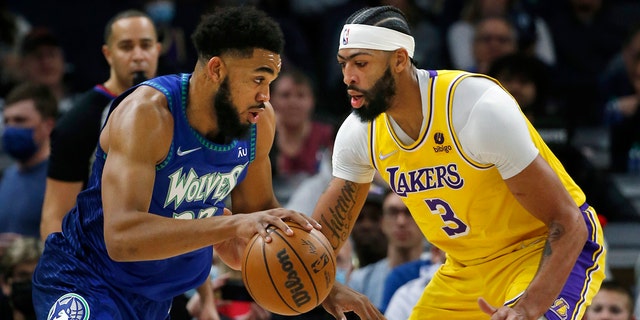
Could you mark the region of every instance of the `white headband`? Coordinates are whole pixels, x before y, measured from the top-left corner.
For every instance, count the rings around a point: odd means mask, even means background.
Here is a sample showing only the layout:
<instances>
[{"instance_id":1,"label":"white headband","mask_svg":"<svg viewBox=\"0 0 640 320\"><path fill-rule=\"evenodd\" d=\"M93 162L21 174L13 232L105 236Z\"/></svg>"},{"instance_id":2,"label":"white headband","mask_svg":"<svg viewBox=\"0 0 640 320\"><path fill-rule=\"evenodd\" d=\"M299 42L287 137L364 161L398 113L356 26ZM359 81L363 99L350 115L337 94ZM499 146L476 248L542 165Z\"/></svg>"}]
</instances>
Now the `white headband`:
<instances>
[{"instance_id":1,"label":"white headband","mask_svg":"<svg viewBox=\"0 0 640 320\"><path fill-rule=\"evenodd\" d=\"M408 52L409 57L413 58L415 47L415 42L412 36L388 28L359 24L346 24L341 32L339 49L355 48L381 50L386 51L392 51L401 48L405 48Z\"/></svg>"}]
</instances>

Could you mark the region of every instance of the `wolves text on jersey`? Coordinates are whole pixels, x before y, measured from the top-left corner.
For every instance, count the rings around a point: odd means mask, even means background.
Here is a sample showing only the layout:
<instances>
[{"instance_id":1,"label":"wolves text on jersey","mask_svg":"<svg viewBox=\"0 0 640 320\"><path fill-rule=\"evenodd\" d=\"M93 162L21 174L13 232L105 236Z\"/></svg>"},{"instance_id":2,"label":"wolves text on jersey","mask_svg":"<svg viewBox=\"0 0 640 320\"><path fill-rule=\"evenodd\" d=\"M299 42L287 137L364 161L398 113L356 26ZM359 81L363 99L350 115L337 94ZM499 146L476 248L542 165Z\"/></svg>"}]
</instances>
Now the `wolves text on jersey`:
<instances>
[{"instance_id":1,"label":"wolves text on jersey","mask_svg":"<svg viewBox=\"0 0 640 320\"><path fill-rule=\"evenodd\" d=\"M214 204L225 199L231 192L238 183L238 178L248 163L236 166L227 173L208 173L200 176L191 168L187 174L182 173L183 168L178 169L169 176L170 181L164 206L165 208L172 204L175 211L184 201L189 202L200 201L204 203L209 199L212 199Z\"/></svg>"}]
</instances>

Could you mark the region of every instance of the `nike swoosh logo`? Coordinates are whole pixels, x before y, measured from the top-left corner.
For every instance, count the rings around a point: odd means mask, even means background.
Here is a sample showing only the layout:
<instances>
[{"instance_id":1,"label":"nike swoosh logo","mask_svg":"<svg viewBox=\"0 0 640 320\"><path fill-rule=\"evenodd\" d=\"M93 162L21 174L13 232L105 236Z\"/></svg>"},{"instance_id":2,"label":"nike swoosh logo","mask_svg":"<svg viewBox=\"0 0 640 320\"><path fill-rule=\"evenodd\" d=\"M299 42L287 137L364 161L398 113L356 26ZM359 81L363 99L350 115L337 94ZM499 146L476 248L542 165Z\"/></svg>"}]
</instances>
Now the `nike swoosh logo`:
<instances>
[{"instance_id":1,"label":"nike swoosh logo","mask_svg":"<svg viewBox=\"0 0 640 320\"><path fill-rule=\"evenodd\" d=\"M398 150L395 150L387 154L384 154L380 153L379 155L379 159L382 161L388 158L398 152Z\"/></svg>"},{"instance_id":2,"label":"nike swoosh logo","mask_svg":"<svg viewBox=\"0 0 640 320\"><path fill-rule=\"evenodd\" d=\"M184 156L191 153L196 151L202 148L200 147L183 151L180 148L182 147L178 147L177 154L179 156Z\"/></svg>"}]
</instances>

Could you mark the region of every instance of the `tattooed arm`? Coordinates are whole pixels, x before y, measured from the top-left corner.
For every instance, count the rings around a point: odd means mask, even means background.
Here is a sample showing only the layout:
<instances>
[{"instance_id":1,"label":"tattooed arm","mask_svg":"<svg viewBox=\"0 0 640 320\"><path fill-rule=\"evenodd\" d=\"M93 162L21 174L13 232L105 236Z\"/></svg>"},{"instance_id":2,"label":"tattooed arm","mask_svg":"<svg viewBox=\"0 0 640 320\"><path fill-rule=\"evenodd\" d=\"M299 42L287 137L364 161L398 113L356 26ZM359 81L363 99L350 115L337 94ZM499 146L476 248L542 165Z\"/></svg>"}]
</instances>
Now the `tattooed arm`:
<instances>
[{"instance_id":1,"label":"tattooed arm","mask_svg":"<svg viewBox=\"0 0 640 320\"><path fill-rule=\"evenodd\" d=\"M337 254L342 245L348 238L367 196L370 187L370 183L359 184L350 181L337 178L333 178L328 187L320 197L313 213L312 217L323 226L321 230L330 242L336 254Z\"/></svg>"},{"instance_id":2,"label":"tattooed arm","mask_svg":"<svg viewBox=\"0 0 640 320\"><path fill-rule=\"evenodd\" d=\"M517 303L513 308L504 307L497 309L488 305L484 300L479 301L481 308L487 313L492 315L492 320L508 319L538 319L543 313L547 311L561 291L587 239L587 230L581 212L560 181L544 159L538 156L531 164L520 173L513 177L505 180L509 188L516 198L529 212L542 221L548 226L549 232L547 240L537 273L532 281Z\"/></svg>"},{"instance_id":3,"label":"tattooed arm","mask_svg":"<svg viewBox=\"0 0 640 320\"><path fill-rule=\"evenodd\" d=\"M336 255L341 247L348 238L368 194L370 183L356 183L338 178L333 178L328 187L319 199L312 217L322 225L321 231L329 240ZM353 311L362 319L384 319L384 317L376 307L370 302L366 296L336 282L332 291L322 304L324 308L337 319L345 319L344 312Z\"/></svg>"}]
</instances>

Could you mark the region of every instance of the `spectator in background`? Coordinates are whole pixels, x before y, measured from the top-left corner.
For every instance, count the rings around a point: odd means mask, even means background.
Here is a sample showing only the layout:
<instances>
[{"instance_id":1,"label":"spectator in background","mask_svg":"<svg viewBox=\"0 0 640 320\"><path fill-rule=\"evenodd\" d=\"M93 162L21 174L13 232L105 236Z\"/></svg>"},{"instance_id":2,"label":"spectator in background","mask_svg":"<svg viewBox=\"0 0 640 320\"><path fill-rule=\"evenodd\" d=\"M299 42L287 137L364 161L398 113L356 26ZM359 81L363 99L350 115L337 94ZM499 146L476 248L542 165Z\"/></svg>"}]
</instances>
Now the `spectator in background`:
<instances>
[{"instance_id":1,"label":"spectator in background","mask_svg":"<svg viewBox=\"0 0 640 320\"><path fill-rule=\"evenodd\" d=\"M636 106L640 101L634 90L633 80L635 73L634 67L637 61L640 61L640 22L629 29L625 37L621 51L610 60L606 68L600 77L599 82L600 92L604 109L604 120L606 125L614 125L621 120L635 112Z\"/></svg>"},{"instance_id":2,"label":"spectator in background","mask_svg":"<svg viewBox=\"0 0 640 320\"><path fill-rule=\"evenodd\" d=\"M346 285L350 280L351 274L354 269L353 240L350 238L341 248L336 257L336 281Z\"/></svg>"},{"instance_id":3,"label":"spectator in background","mask_svg":"<svg viewBox=\"0 0 640 320\"><path fill-rule=\"evenodd\" d=\"M622 115L619 120L609 125L610 135L610 154L611 162L610 169L614 172L627 172L631 169L628 162L629 158L629 152L634 144L640 143L640 113L638 110L640 103L636 101L635 105L630 105ZM632 77L631 81L635 90L634 96L640 101L640 59L638 59L633 68Z\"/></svg>"},{"instance_id":4,"label":"spectator in background","mask_svg":"<svg viewBox=\"0 0 640 320\"><path fill-rule=\"evenodd\" d=\"M583 320L635 320L633 300L633 296L629 289L614 281L608 280L603 282L598 292L594 297L590 306L588 307Z\"/></svg>"},{"instance_id":5,"label":"spectator in background","mask_svg":"<svg viewBox=\"0 0 640 320\"><path fill-rule=\"evenodd\" d=\"M174 24L174 20L176 13L176 3L172 0L146 0L144 3L144 9L155 25L157 29L157 38L162 45L159 60L159 73L162 74L185 72L188 65L188 61L185 37L185 32L181 27Z\"/></svg>"},{"instance_id":6,"label":"spectator in background","mask_svg":"<svg viewBox=\"0 0 640 320\"><path fill-rule=\"evenodd\" d=\"M517 52L517 33L510 21L504 17L500 16L491 16L480 20L475 26L472 50L474 64L466 70L481 73L487 73L490 66L495 60L505 55Z\"/></svg>"},{"instance_id":7,"label":"spectator in background","mask_svg":"<svg viewBox=\"0 0 640 320\"><path fill-rule=\"evenodd\" d=\"M21 41L31 28L31 24L22 16L11 12L7 7L6 0L0 1L0 100L18 83L20 78L19 61L19 50Z\"/></svg>"},{"instance_id":8,"label":"spectator in background","mask_svg":"<svg viewBox=\"0 0 640 320\"><path fill-rule=\"evenodd\" d=\"M14 240L8 248L6 253L0 258L0 284L2 288L2 294L8 298L9 306L12 312L9 318L2 317L5 320L35 320L36 318L31 294L32 282L32 276L43 249L42 243L39 239L31 237L21 237Z\"/></svg>"},{"instance_id":9,"label":"spectator in background","mask_svg":"<svg viewBox=\"0 0 640 320\"><path fill-rule=\"evenodd\" d=\"M372 6L389 5L393 5L406 13L408 22L411 28L414 37L416 38L414 60L421 66L427 69L435 69L442 68L446 65L445 54L444 41L439 30L432 20L421 7L417 4L415 0L378 0L373 2Z\"/></svg>"},{"instance_id":10,"label":"spectator in background","mask_svg":"<svg viewBox=\"0 0 640 320\"><path fill-rule=\"evenodd\" d=\"M73 103L73 97L74 93L65 82L66 65L63 49L58 37L49 29L42 27L37 27L32 29L24 38L21 47L21 52L20 65L22 72L22 80L48 86L57 98L59 106L58 109L61 114L70 109Z\"/></svg>"},{"instance_id":11,"label":"spectator in background","mask_svg":"<svg viewBox=\"0 0 640 320\"><path fill-rule=\"evenodd\" d=\"M332 147L335 132L332 125L314 120L315 102L314 87L309 77L299 71L291 70L282 72L278 78L272 85L271 100L276 116L276 134L274 144L270 154L271 162L274 169L274 188L279 201L283 204L287 202L292 192L302 180L315 174L319 171L322 154Z\"/></svg>"},{"instance_id":12,"label":"spectator in background","mask_svg":"<svg viewBox=\"0 0 640 320\"><path fill-rule=\"evenodd\" d=\"M364 267L359 267L352 272L348 285L355 290L367 296L376 307L381 308L383 292L385 280L391 270L401 264L419 259L425 247L424 238L407 207L400 196L393 192L389 191L385 194L382 206L382 213L381 229L388 242L386 250L387 250L385 258Z\"/></svg>"},{"instance_id":13,"label":"spectator in background","mask_svg":"<svg viewBox=\"0 0 640 320\"><path fill-rule=\"evenodd\" d=\"M367 197L354 225L351 236L356 257L356 268L362 268L386 258L388 248L387 239L381 228L382 220L382 205L386 189L377 184L372 184Z\"/></svg>"},{"instance_id":14,"label":"spectator in background","mask_svg":"<svg viewBox=\"0 0 640 320\"><path fill-rule=\"evenodd\" d=\"M428 243L429 250L424 252L419 259L404 263L393 268L389 273L384 282L384 288L380 310L385 313L392 297L399 288L405 284L421 276L428 270L430 270L434 263L439 262L440 265L444 259L444 252L432 245ZM417 299L421 293L421 290L418 294ZM441 255L443 259L439 259Z\"/></svg>"},{"instance_id":15,"label":"spectator in background","mask_svg":"<svg viewBox=\"0 0 640 320\"><path fill-rule=\"evenodd\" d=\"M558 98L560 106L568 116L569 126L574 127L594 126L601 123L601 108L599 104L601 100L598 91L598 78L605 69L606 65L619 49L622 43L623 27L619 26L607 4L611 1L593 0L565 0L554 3L554 9L546 18L553 37L557 61L553 70L552 81L553 94Z\"/></svg>"},{"instance_id":16,"label":"spectator in background","mask_svg":"<svg viewBox=\"0 0 640 320\"><path fill-rule=\"evenodd\" d=\"M391 298L385 311L385 317L389 320L405 320L409 318L413 308L418 301L424 289L436 272L444 262L446 257L444 252L435 246L430 247L429 263L419 270L419 277L407 282L395 290ZM399 267L391 271L396 271Z\"/></svg>"},{"instance_id":17,"label":"spectator in background","mask_svg":"<svg viewBox=\"0 0 640 320\"><path fill-rule=\"evenodd\" d=\"M96 85L79 97L73 108L59 120L51 136L51 155L47 175L44 205L42 209L41 236L43 240L52 232L60 231L62 218L75 204L76 197L88 180L90 160L96 147L104 113L111 100L136 83L155 76L157 68L161 45L157 41L157 35L152 21L145 13L134 10L126 10L115 15L106 23L102 50L103 54L110 67L110 76L104 83Z\"/></svg>"},{"instance_id":18,"label":"spectator in background","mask_svg":"<svg viewBox=\"0 0 640 320\"><path fill-rule=\"evenodd\" d=\"M530 56L522 53L513 53L501 57L492 62L486 74L493 77L499 81L515 99L518 103L522 111L533 124L537 127L560 127L564 126L564 118L554 106L549 91L550 71L548 66L543 62L535 57ZM566 136L562 142L567 143Z\"/></svg>"},{"instance_id":19,"label":"spectator in background","mask_svg":"<svg viewBox=\"0 0 640 320\"><path fill-rule=\"evenodd\" d=\"M21 235L40 238L39 228L46 181L46 173L50 150L50 135L55 123L57 115L57 99L47 86L42 84L24 83L11 90L7 97L2 111L4 122L4 131L2 135L2 143L6 152L15 160L14 164L6 168L0 182L0 233L9 232L17 233Z\"/></svg>"},{"instance_id":20,"label":"spectator in background","mask_svg":"<svg viewBox=\"0 0 640 320\"><path fill-rule=\"evenodd\" d=\"M4 98L13 87L20 82L19 50L22 40L31 27L30 23L22 16L11 12L8 7L5 0L0 0L0 110L2 107ZM2 171L11 164L11 160L2 149L2 145L0 143L0 177ZM0 112L0 132L2 132L3 126L2 116Z\"/></svg>"},{"instance_id":21,"label":"spectator in background","mask_svg":"<svg viewBox=\"0 0 640 320\"><path fill-rule=\"evenodd\" d=\"M555 64L555 54L551 34L544 19L535 15L531 9L525 6L526 1L512 0L466 0L459 19L451 25L447 31L447 43L452 65L455 69L469 70L474 64L473 44L475 38L476 26L479 22L488 17L502 16L509 20L518 35L516 46L519 50L534 55L549 65Z\"/></svg>"}]
</instances>

